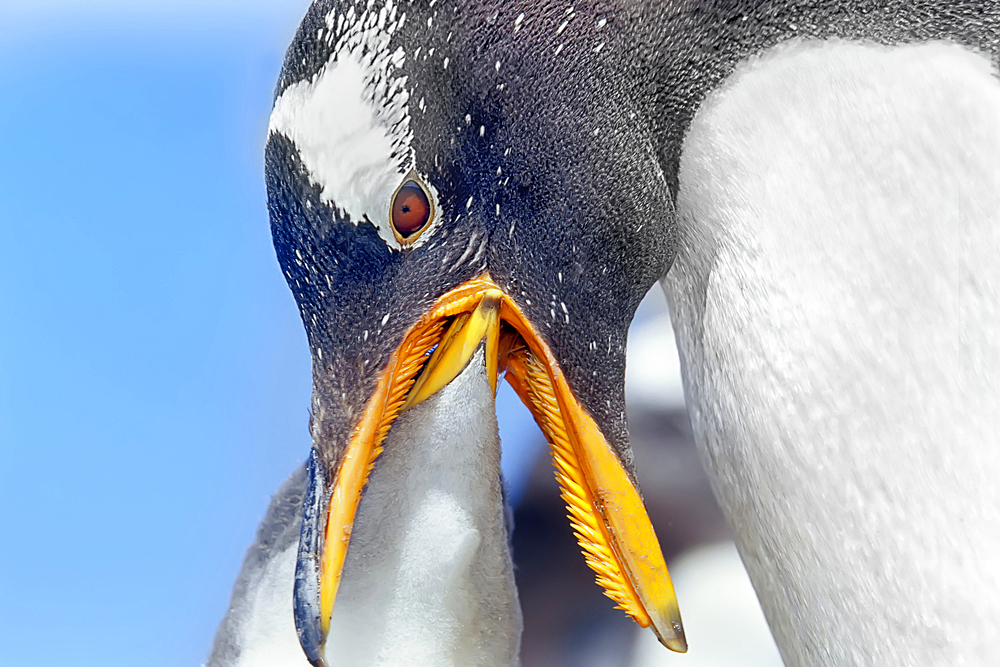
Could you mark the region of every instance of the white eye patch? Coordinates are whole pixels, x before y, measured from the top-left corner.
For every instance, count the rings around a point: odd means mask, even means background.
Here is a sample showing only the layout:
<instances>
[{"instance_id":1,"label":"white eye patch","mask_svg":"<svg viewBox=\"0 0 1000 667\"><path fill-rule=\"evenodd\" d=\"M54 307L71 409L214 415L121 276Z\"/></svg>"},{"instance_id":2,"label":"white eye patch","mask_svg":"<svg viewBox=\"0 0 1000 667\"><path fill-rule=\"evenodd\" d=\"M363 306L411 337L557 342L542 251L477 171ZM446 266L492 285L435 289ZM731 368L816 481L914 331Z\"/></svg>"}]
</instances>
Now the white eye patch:
<instances>
[{"instance_id":1,"label":"white eye patch","mask_svg":"<svg viewBox=\"0 0 1000 667\"><path fill-rule=\"evenodd\" d=\"M321 202L335 206L357 225L366 219L375 225L381 238L392 248L401 249L390 228L389 211L393 194L414 164L408 104L409 95L401 68L406 56L401 47L390 53L390 38L404 17L397 19L395 7L391 2L382 7L371 7L369 19L355 16L353 7L345 18L331 13L326 19L331 40L335 24L357 26L339 39L339 45L325 66L310 80L303 80L289 86L276 101L270 118L269 133L280 133L294 143L311 180L321 188Z\"/></svg>"}]
</instances>

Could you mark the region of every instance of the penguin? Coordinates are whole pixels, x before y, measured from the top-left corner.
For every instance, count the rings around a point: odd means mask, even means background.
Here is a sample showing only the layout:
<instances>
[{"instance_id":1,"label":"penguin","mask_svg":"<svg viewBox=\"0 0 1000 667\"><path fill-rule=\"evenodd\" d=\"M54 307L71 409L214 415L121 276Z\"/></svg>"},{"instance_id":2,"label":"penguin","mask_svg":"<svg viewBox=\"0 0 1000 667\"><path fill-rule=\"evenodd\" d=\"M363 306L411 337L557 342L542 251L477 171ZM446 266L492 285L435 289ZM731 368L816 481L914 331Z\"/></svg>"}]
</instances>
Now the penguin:
<instances>
[{"instance_id":1,"label":"penguin","mask_svg":"<svg viewBox=\"0 0 1000 667\"><path fill-rule=\"evenodd\" d=\"M285 58L264 149L268 204L276 253L305 325L312 357L311 453L303 473L276 502L300 498L301 507L247 563L209 664L249 664L300 643L287 664L517 665L521 622L504 517L493 397L501 377L513 385L549 440L559 485L584 556L611 599L671 650L687 650L677 602L639 487L628 440L623 391L627 327L645 291L661 280L671 305L692 425L705 464L786 665L987 663L1000 644L1000 582L989 563L1000 553L998 422L1000 362L1000 225L1000 84L997 77L1000 6L993 2L887 1L578 3L350 2L319 0L311 6Z\"/></svg>"}]
</instances>

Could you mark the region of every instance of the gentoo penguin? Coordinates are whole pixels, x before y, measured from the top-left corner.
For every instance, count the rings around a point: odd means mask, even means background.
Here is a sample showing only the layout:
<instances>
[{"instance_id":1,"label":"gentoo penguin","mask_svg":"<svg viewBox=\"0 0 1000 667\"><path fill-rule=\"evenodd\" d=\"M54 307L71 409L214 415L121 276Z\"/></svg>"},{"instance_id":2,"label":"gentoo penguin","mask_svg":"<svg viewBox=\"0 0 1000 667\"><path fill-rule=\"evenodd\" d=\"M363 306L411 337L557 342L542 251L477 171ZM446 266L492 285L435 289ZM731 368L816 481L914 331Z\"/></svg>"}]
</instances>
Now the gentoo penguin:
<instances>
[{"instance_id":1,"label":"gentoo penguin","mask_svg":"<svg viewBox=\"0 0 1000 667\"><path fill-rule=\"evenodd\" d=\"M1000 485L1000 261L1000 80L996 77L1000 5L993 2L887 1L579 3L317 2L309 10L291 47L278 84L265 155L269 207L276 250L306 328L313 360L312 451L305 473L299 540L255 559L245 605L235 601L212 661L240 665L291 644L291 615L305 656L314 665L516 665L521 623L506 536L492 400L500 374L516 388L551 442L556 473L585 557L614 601L675 651L686 648L670 580L639 492L630 452L622 402L627 324L646 289L664 277L685 374L685 388L702 456L787 665L988 664L1000 651ZM258 650L244 650L262 624L277 637ZM284 620L261 624L273 598Z\"/></svg>"}]
</instances>

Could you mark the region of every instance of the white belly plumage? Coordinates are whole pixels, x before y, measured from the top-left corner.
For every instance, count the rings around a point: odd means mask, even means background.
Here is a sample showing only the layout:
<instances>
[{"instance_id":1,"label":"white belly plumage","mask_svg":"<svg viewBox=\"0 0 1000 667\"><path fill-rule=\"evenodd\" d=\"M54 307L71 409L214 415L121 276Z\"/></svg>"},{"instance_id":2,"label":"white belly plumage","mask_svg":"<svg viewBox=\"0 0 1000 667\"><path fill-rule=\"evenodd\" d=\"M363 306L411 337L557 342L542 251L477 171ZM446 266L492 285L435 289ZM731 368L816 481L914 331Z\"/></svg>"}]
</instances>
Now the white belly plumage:
<instances>
[{"instance_id":1,"label":"white belly plumage","mask_svg":"<svg viewBox=\"0 0 1000 667\"><path fill-rule=\"evenodd\" d=\"M897 47L808 41L781 47L742 67L703 104L686 137L680 168L680 254L664 283L673 312L693 424L703 458L787 665L993 664L1000 649L1000 446L1000 83L988 58L946 43Z\"/></svg>"}]
</instances>

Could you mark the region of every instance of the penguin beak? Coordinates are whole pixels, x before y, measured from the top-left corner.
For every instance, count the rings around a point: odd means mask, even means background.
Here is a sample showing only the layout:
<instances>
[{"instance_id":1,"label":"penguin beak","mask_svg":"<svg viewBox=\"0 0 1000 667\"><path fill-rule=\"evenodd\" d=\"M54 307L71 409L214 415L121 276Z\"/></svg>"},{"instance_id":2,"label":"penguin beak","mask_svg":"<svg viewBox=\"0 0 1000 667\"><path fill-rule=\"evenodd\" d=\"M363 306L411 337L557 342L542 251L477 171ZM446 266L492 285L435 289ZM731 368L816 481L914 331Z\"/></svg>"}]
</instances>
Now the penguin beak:
<instances>
[{"instance_id":1,"label":"penguin beak","mask_svg":"<svg viewBox=\"0 0 1000 667\"><path fill-rule=\"evenodd\" d=\"M529 409L548 440L570 521L588 564L607 595L642 627L651 627L663 645L680 653L687 649L674 590L658 542L635 483L591 416L574 396L551 350L513 300L485 273L447 292L410 328L389 361L342 456L326 503L317 497L315 543L318 557L319 637L300 625L300 634L312 634L312 649L325 641L361 494L389 431L399 414L433 395L461 373L480 345L484 345L487 370L495 395L498 378L502 373Z\"/></svg>"}]
</instances>

